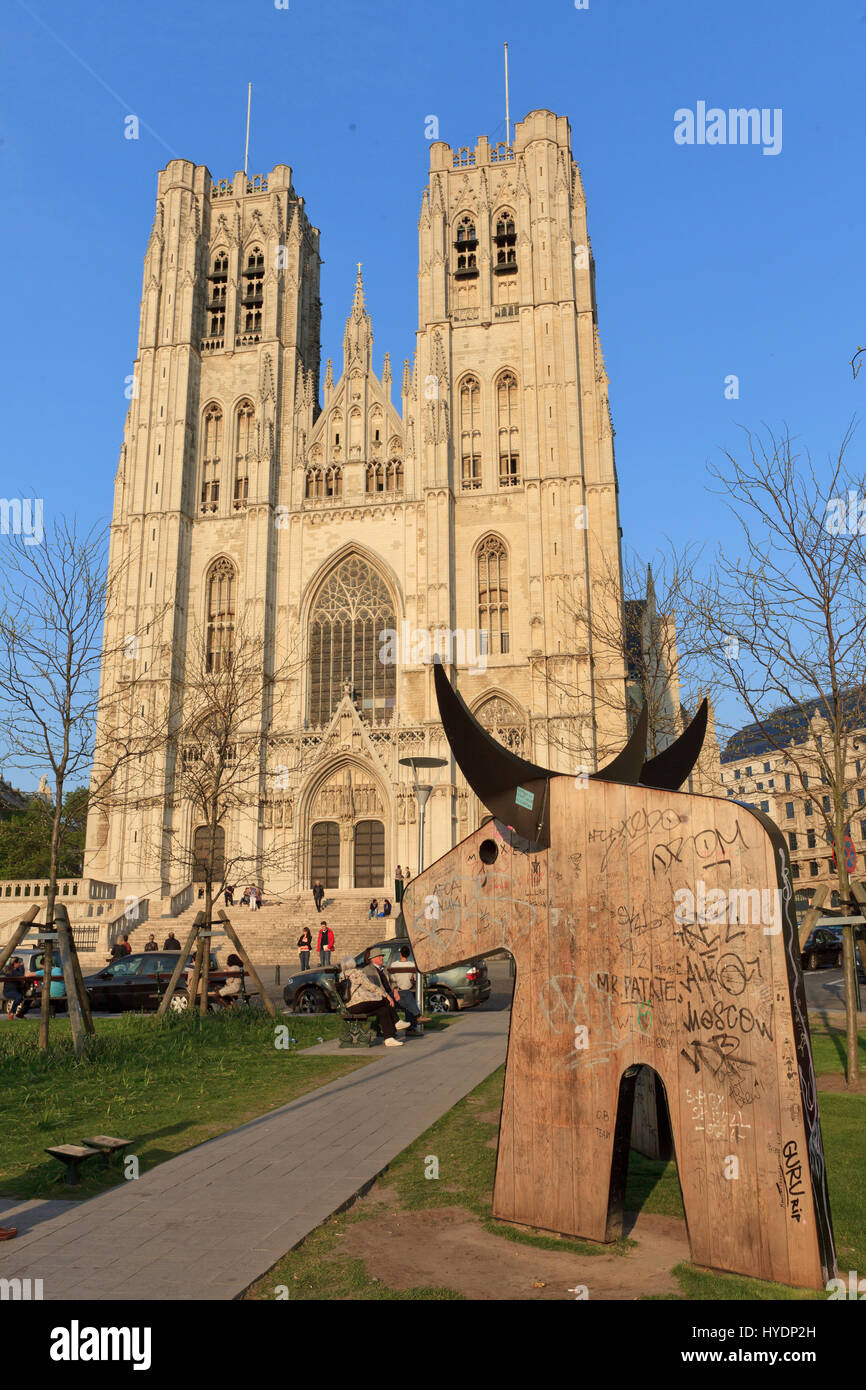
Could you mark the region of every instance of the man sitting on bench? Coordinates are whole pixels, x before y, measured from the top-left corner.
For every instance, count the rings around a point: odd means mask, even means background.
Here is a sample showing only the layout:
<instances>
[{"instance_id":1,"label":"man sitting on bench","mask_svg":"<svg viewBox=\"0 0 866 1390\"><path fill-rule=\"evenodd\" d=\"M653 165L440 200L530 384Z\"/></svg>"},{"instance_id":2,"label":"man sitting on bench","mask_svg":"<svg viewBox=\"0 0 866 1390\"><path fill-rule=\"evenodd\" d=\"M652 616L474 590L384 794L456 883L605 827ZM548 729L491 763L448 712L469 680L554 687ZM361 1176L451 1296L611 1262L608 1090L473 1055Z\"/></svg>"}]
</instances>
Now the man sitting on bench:
<instances>
[{"instance_id":1,"label":"man sitting on bench","mask_svg":"<svg viewBox=\"0 0 866 1390\"><path fill-rule=\"evenodd\" d=\"M387 982L380 968L383 956L372 957L369 965L362 968L357 967L353 958L347 957L341 962L341 973L345 991L344 999L347 1013L354 1017L374 1016L378 1022L387 1046L394 1047L404 1045L395 1036L396 1031L403 1031L409 1028L409 1023L396 1021L395 1001L388 989Z\"/></svg>"}]
</instances>

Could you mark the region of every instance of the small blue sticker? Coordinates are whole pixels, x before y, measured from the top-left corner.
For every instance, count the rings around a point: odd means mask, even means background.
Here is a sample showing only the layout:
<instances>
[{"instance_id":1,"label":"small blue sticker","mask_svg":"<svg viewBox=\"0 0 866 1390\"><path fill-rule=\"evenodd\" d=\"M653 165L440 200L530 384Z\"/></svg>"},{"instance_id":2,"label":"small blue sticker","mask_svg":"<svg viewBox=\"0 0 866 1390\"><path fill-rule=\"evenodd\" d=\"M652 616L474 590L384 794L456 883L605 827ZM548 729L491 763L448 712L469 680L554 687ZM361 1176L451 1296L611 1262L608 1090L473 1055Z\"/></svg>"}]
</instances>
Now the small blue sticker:
<instances>
[{"instance_id":1,"label":"small blue sticker","mask_svg":"<svg viewBox=\"0 0 866 1390\"><path fill-rule=\"evenodd\" d=\"M515 803L519 806L523 807L527 809L532 809L534 802L534 794L522 788L518 787L515 792Z\"/></svg>"}]
</instances>

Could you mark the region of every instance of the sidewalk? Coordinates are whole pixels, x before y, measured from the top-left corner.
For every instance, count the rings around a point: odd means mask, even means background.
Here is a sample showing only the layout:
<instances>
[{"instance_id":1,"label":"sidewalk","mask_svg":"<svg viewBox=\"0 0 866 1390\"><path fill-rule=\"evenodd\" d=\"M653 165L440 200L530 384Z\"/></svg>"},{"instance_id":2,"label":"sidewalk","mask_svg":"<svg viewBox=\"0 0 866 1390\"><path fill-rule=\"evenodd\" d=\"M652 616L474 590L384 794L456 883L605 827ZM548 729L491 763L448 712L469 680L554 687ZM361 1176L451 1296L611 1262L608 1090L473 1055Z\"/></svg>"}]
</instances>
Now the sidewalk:
<instances>
[{"instance_id":1,"label":"sidewalk","mask_svg":"<svg viewBox=\"0 0 866 1390\"><path fill-rule=\"evenodd\" d=\"M21 1207L17 1210L20 1237L0 1245L0 1278L42 1278L45 1300L187 1300L236 1298L295 1244L364 1188L413 1140L504 1062L510 1013L507 998L498 997L482 1008L462 1014L448 1029L406 1043L402 1049L373 1048L369 1064L273 1112L168 1161L139 1178L49 1217L43 1209L31 1228ZM308 1049L315 1054L333 1045Z\"/></svg>"}]
</instances>

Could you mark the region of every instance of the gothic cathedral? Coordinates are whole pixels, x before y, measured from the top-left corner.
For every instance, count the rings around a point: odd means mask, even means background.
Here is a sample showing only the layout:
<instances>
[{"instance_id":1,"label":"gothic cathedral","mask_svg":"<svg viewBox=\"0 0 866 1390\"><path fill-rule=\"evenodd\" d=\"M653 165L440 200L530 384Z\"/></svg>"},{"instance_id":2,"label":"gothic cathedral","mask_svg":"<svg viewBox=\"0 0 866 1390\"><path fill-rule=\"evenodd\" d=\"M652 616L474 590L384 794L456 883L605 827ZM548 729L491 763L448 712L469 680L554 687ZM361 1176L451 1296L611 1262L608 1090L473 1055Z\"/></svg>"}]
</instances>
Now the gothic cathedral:
<instances>
[{"instance_id":1,"label":"gothic cathedral","mask_svg":"<svg viewBox=\"0 0 866 1390\"><path fill-rule=\"evenodd\" d=\"M320 396L319 236L284 164L261 176L214 182L206 168L177 158L159 175L155 221L145 257L138 354L115 491L111 560L122 565L124 592L106 624L106 653L168 612L173 656L150 671L153 683L178 683L176 657L194 623L207 633L208 661L224 660L241 620L255 632L265 666L298 654L288 700L274 717L262 710L259 795L232 809L221 828L226 852L242 841L267 861L266 893L289 897L319 878L327 889L361 897L390 892L395 864L418 868L418 812L408 757L445 759L427 804L424 854L428 865L478 825L485 814L452 763L437 717L430 655L438 650L469 707L502 743L561 772L602 763L627 737L622 656L594 649L588 619L593 604L621 613L622 593L597 578L619 568L620 530L608 386L599 339L585 199L566 118L536 109L514 128L512 142L459 148L433 142L419 218L419 315L414 363L404 363L396 401L389 356L378 377L372 363L373 334L359 266L338 379L329 360ZM90 814L85 874L116 885L118 895L173 897L187 886L159 844L166 825L193 849L201 828L191 807L179 802L166 752L146 799L125 796L120 778L109 806ZM120 679L117 654L103 661L103 685Z\"/></svg>"}]
</instances>

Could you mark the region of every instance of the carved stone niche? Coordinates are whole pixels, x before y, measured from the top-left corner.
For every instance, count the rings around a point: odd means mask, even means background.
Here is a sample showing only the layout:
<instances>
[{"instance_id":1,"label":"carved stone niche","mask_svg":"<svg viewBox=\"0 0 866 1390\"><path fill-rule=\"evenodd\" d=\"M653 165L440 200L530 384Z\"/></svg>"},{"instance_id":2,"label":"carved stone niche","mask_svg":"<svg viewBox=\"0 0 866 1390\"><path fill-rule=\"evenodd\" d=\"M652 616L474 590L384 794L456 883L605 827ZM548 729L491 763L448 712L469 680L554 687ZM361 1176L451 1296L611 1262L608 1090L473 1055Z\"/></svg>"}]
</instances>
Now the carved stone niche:
<instances>
[{"instance_id":1,"label":"carved stone niche","mask_svg":"<svg viewBox=\"0 0 866 1390\"><path fill-rule=\"evenodd\" d=\"M312 820L333 819L353 823L355 819L369 816L383 818L385 814L381 796L377 785L368 771L360 766L344 766L335 770L318 789L313 800L310 813Z\"/></svg>"}]
</instances>

